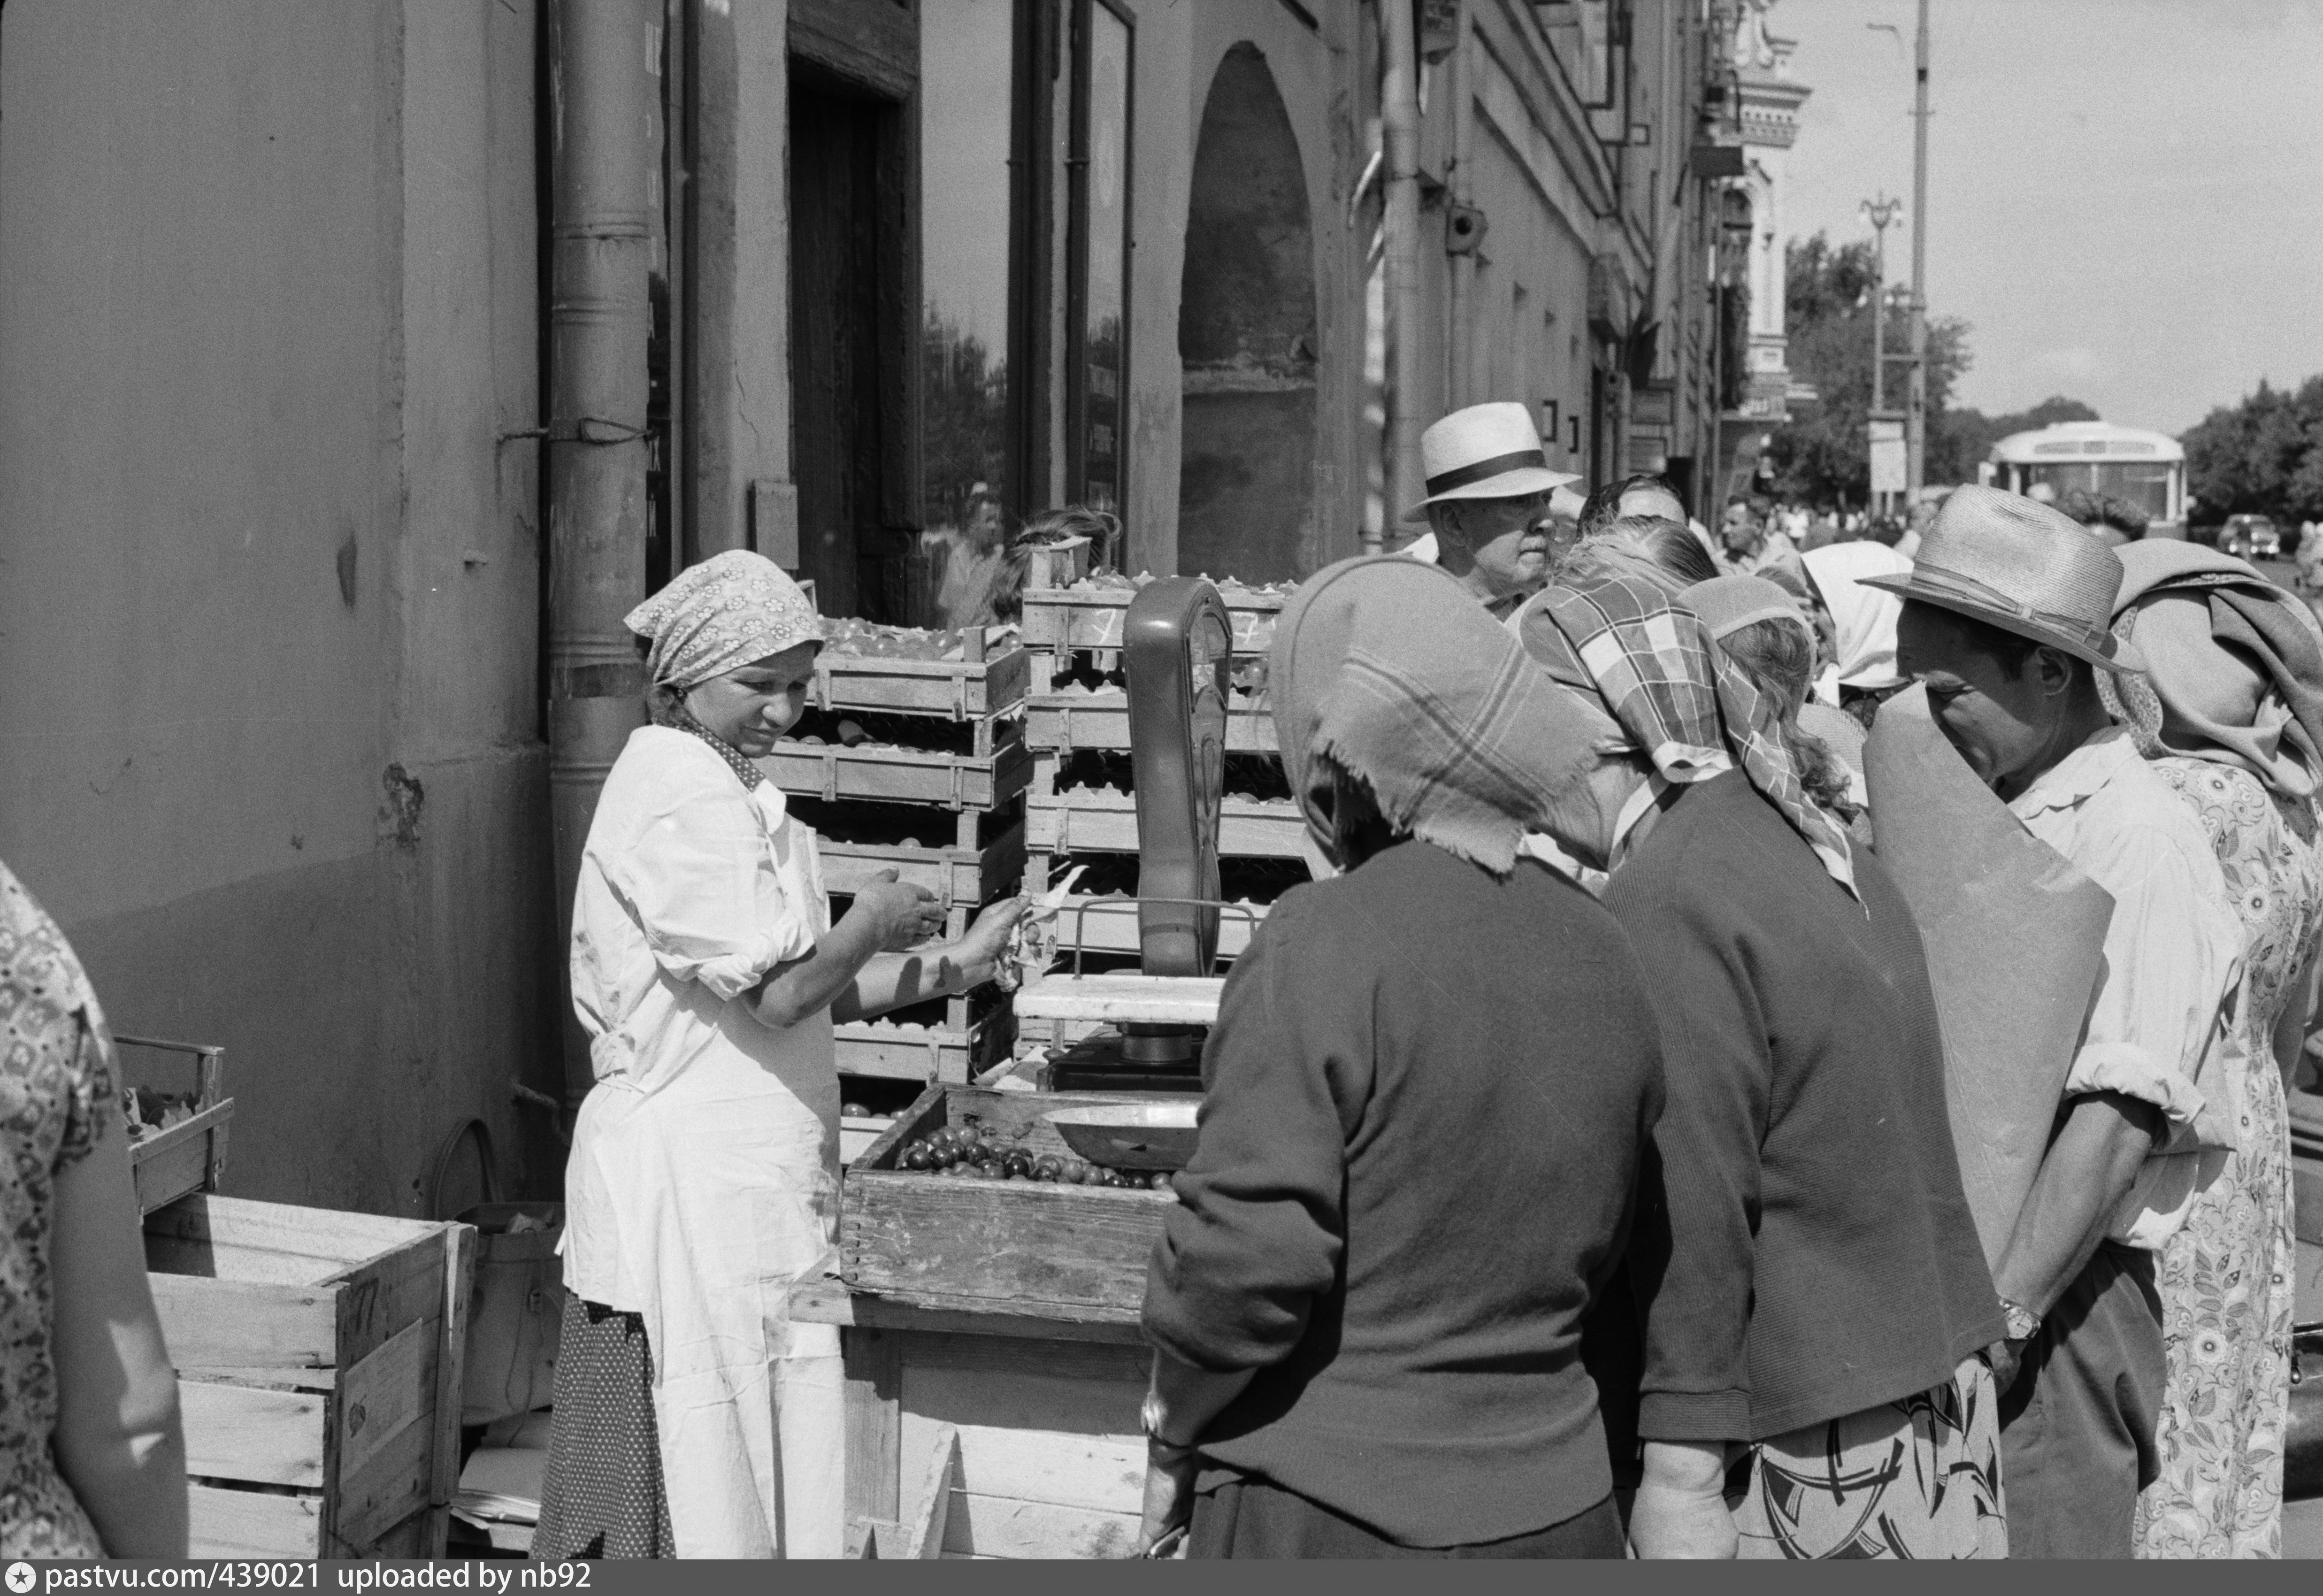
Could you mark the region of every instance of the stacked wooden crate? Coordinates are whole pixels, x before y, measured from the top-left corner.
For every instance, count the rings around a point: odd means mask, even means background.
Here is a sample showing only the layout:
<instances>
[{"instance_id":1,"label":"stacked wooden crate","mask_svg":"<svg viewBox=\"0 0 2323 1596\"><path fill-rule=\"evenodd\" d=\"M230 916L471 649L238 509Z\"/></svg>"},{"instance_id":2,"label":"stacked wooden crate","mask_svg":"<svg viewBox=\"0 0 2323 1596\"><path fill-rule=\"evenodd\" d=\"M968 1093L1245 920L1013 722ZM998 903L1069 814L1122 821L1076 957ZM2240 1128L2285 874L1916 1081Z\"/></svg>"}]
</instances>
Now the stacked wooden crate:
<instances>
[{"instance_id":1,"label":"stacked wooden crate","mask_svg":"<svg viewBox=\"0 0 2323 1596\"><path fill-rule=\"evenodd\" d=\"M982 628L961 632L946 658L868 652L842 639L819 656L806 719L759 764L818 832L826 887L835 899L848 899L884 870L930 891L944 907L948 938L961 935L981 905L1016 891L1024 873L1024 794L1033 772L1022 720L1033 662L1015 642L988 651ZM851 1102L893 1096L897 1083L960 1082L1006 1054L1015 1036L1005 995L989 990L941 1000L941 1011L835 1026L839 1069ZM846 1151L876 1136L885 1116L858 1114L842 1126ZM919 635L917 655L934 651L926 633ZM883 647L878 631L869 630L869 647Z\"/></svg>"},{"instance_id":2,"label":"stacked wooden crate","mask_svg":"<svg viewBox=\"0 0 2323 1596\"><path fill-rule=\"evenodd\" d=\"M473 1228L195 1194L146 1215L143 1227L149 1277L179 1382L188 1454L193 1555L199 1558L440 1557L457 1475Z\"/></svg>"},{"instance_id":3,"label":"stacked wooden crate","mask_svg":"<svg viewBox=\"0 0 2323 1596\"><path fill-rule=\"evenodd\" d=\"M1026 705L1026 739L1034 761L1027 803L1025 890L1038 893L1061 879L1073 864L1138 853L1135 797L1129 786L1130 718L1121 654L1123 628L1135 584L1109 576L1025 590L1023 630L1025 646L1033 652L1033 689ZM1301 866L1310 858L1305 827L1297 807L1281 790L1279 752L1263 689L1264 662L1287 589L1253 588L1226 581L1218 585L1234 628L1234 688L1227 729L1228 775L1221 812L1220 856L1228 867L1226 894L1235 904L1221 918L1220 955L1229 959L1243 950L1278 885L1238 892L1231 861L1272 861ZM1059 921L1060 949L1068 959L1078 954L1097 968L1133 962L1139 952L1134 878L1069 895Z\"/></svg>"}]
</instances>

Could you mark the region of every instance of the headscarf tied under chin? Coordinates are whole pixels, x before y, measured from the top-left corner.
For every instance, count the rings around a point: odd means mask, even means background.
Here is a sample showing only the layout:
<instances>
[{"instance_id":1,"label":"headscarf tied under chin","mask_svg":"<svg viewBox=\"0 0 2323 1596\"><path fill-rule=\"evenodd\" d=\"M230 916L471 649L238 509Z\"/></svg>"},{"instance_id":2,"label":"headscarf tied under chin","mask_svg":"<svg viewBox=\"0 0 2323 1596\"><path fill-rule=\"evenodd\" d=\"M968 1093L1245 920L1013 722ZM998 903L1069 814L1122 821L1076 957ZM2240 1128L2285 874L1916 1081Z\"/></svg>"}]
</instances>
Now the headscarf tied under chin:
<instances>
[{"instance_id":1,"label":"headscarf tied under chin","mask_svg":"<svg viewBox=\"0 0 2323 1596\"><path fill-rule=\"evenodd\" d=\"M1395 555L1343 560L1301 584L1278 618L1269 679L1282 760L1291 790L1316 836L1328 839L1333 827L1321 801L1332 789L1326 760L1366 784L1387 824L1503 876L1512 871L1523 832L1542 829L1555 802L1593 763L1593 724L1584 704L1534 663L1457 580L1439 568Z\"/></svg>"},{"instance_id":2,"label":"headscarf tied under chin","mask_svg":"<svg viewBox=\"0 0 2323 1596\"><path fill-rule=\"evenodd\" d=\"M1677 785L1707 780L1740 766L1753 788L1767 799L1810 847L1831 876L1858 900L1850 841L1842 827L1809 797L1779 727L1780 709L1719 648L1698 615L1656 587L1635 580L1614 580L1576 588L1551 587L1531 599L1510 623L1528 653L1560 681L1595 691L1609 711L1664 779Z\"/></svg>"},{"instance_id":3,"label":"headscarf tied under chin","mask_svg":"<svg viewBox=\"0 0 2323 1596\"><path fill-rule=\"evenodd\" d=\"M689 568L623 619L628 628L652 642L647 663L651 683L681 693L758 659L805 643L822 643L822 628L814 608L797 583L765 556L745 550L729 550Z\"/></svg>"},{"instance_id":4,"label":"headscarf tied under chin","mask_svg":"<svg viewBox=\"0 0 2323 1596\"><path fill-rule=\"evenodd\" d=\"M1904 601L1891 592L1862 585L1863 577L1903 575L1913 570L1913 562L1880 543L1859 541L1828 546L1804 554L1801 561L1832 618L1837 643L1836 680L1839 686L1880 692L1902 684L1896 664L1896 633Z\"/></svg>"},{"instance_id":5,"label":"headscarf tied under chin","mask_svg":"<svg viewBox=\"0 0 2323 1596\"><path fill-rule=\"evenodd\" d=\"M2149 668L2144 676L2115 683L2099 672L2099 689L2145 757L2178 755L2245 769L2282 797L2299 801L2315 793L2323 773L2323 640L2307 607L2241 561L2198 545L2172 540L2142 540L2119 547L2125 575L2116 601L2114 633L2126 641L2133 637Z\"/></svg>"}]
</instances>

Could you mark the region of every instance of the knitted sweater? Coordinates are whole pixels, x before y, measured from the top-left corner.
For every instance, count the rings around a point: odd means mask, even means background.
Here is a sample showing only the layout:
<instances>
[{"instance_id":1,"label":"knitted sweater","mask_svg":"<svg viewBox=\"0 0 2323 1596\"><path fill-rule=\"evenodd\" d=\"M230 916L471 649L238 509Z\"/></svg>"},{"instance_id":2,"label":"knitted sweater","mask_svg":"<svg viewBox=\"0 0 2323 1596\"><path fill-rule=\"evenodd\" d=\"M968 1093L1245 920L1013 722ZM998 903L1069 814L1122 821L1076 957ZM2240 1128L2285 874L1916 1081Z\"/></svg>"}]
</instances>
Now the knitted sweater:
<instances>
[{"instance_id":1,"label":"knitted sweater","mask_svg":"<svg viewBox=\"0 0 2323 1596\"><path fill-rule=\"evenodd\" d=\"M1651 1440L1761 1439L1918 1392L1951 1377L1960 1360L2004 1334L1997 1298L1962 1193L1947 1113L1941 1040L1920 936L1900 895L1868 849L1855 852L1860 905L1832 880L1801 839L1736 771L1686 788L1612 874L1603 901L1627 931L1661 1016L1668 1096L1643 1190L1631 1267L1646 1325L1639 1434Z\"/></svg>"},{"instance_id":2,"label":"knitted sweater","mask_svg":"<svg viewBox=\"0 0 2323 1596\"><path fill-rule=\"evenodd\" d=\"M1621 1250L1637 1162L1661 1102L1655 1022L1626 941L1604 909L1563 877L1525 860L1506 881L1426 843L1388 848L1347 876L1286 894L1233 970L1206 1053L1200 1141L1152 1261L1143 1313L1148 1336L1180 1360L1215 1371L1257 1369L1256 1378L1200 1438L1210 1464L1260 1475L1408 1546L1446 1547L1538 1530L1591 1508L1611 1489L1593 1384L1577 1361L1581 1317Z\"/></svg>"}]
</instances>

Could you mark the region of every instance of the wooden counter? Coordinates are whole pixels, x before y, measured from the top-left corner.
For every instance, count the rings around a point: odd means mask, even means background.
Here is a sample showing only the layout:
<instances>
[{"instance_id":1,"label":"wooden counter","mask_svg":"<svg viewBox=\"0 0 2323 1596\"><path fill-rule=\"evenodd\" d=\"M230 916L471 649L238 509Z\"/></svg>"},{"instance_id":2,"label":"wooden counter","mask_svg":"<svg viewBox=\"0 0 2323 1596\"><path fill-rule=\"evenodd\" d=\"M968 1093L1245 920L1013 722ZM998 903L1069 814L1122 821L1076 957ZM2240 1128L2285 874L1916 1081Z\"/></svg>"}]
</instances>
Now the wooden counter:
<instances>
[{"instance_id":1,"label":"wooden counter","mask_svg":"<svg viewBox=\"0 0 2323 1596\"><path fill-rule=\"evenodd\" d=\"M790 1304L794 1319L840 1325L846 1372L847 1490L850 1551L874 1557L1128 1558L1135 1555L1145 1462L1138 1417L1150 1360L1133 1309L1092 1307L1037 1312L995 1311L989 1300L905 1298L854 1291L832 1278L794 1289Z\"/></svg>"}]
</instances>

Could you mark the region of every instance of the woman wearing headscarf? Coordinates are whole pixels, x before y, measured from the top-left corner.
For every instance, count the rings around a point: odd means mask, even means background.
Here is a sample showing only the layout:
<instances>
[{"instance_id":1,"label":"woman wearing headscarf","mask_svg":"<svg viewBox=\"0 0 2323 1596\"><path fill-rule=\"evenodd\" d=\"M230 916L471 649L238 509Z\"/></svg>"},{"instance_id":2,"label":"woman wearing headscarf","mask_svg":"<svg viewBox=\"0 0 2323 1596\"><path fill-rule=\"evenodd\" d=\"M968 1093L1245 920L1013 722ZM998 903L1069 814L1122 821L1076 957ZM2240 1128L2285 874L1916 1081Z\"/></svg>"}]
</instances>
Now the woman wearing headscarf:
<instances>
[{"instance_id":1,"label":"woman wearing headscarf","mask_svg":"<svg viewBox=\"0 0 2323 1596\"><path fill-rule=\"evenodd\" d=\"M1621 1556L1621 1538L1595 1386L1579 1360L1583 1319L1622 1250L1639 1154L1660 1105L1656 1027L1629 947L1600 904L1562 876L1518 854L1520 836L1592 813L1590 720L1448 573L1395 555L1328 566L1301 587L1279 619L1269 674L1286 774L1314 835L1345 873L1285 894L1233 969L1206 1050L1199 1140L1151 1264L1143 1322L1156 1352L1148 1401L1148 1544L1189 1525L1190 1555L1246 1557Z\"/></svg>"},{"instance_id":2,"label":"woman wearing headscarf","mask_svg":"<svg viewBox=\"0 0 2323 1596\"><path fill-rule=\"evenodd\" d=\"M1912 570L1912 562L1883 543L1861 541L1825 546L1801 557L1812 594L1829 627L1833 662L1817 683L1817 694L1825 702L1849 711L1868 729L1880 703L1905 684L1896 669L1896 628L1904 601L1894 594L1863 584L1863 578L1901 575Z\"/></svg>"},{"instance_id":3,"label":"woman wearing headscarf","mask_svg":"<svg viewBox=\"0 0 2323 1596\"><path fill-rule=\"evenodd\" d=\"M841 1548L841 1385L835 1329L788 1323L788 1289L829 1254L835 1222L839 1092L831 1023L964 988L990 977L1021 905L987 910L960 944L918 948L942 922L927 893L887 880L867 886L832 925L813 834L755 766L800 715L822 633L804 592L762 555L735 550L691 568L625 619L650 645L647 725L631 733L600 795L583 852L574 916L570 980L597 1080L578 1113L566 1175L565 1308L537 1556L838 1556Z\"/></svg>"},{"instance_id":4,"label":"woman wearing headscarf","mask_svg":"<svg viewBox=\"0 0 2323 1596\"><path fill-rule=\"evenodd\" d=\"M1526 651L1593 704L1603 730L1597 833L1577 849L1611 871L1603 901L1626 932L1656 998L1667 1085L1630 1264L1642 1321L1644 1477L1630 1520L1633 1545L1646 1556L1957 1557L2005 1555L1994 1378L1978 1353L2003 1338L2005 1325L1963 1196L1947 1113L1940 1037L1922 945L1907 908L1882 868L1807 794L1771 703L1718 647L1695 613L1642 583L1546 589L1515 618ZM1747 1462L1748 1486L1731 1517L1722 1493L1731 1463Z\"/></svg>"},{"instance_id":5,"label":"woman wearing headscarf","mask_svg":"<svg viewBox=\"0 0 2323 1596\"><path fill-rule=\"evenodd\" d=\"M1728 575L1700 582L1685 592L1683 602L1701 617L1713 639L1777 707L1781 732L1812 800L1848 825L1858 840L1868 841L1868 830L1857 828L1868 805L1863 757L1864 729L1851 718L1811 698L1820 649L1814 625L1795 597L1774 581L1749 575Z\"/></svg>"},{"instance_id":6,"label":"woman wearing headscarf","mask_svg":"<svg viewBox=\"0 0 2323 1596\"><path fill-rule=\"evenodd\" d=\"M2224 1105L2239 1142L2162 1252L2159 1275L2168 1363L2155 1438L2161 1476L2141 1494L2137 1545L2141 1557L2279 1556L2295 1271L2289 1130L2283 1087L2304 1041L2306 970L2323 924L2323 857L2318 854L2316 793L2323 762L2323 643L2305 606L2241 561L2184 541L2125 543L2114 631L2146 658L2145 677L2099 678L2111 709L2153 767L2200 819L2211 839L2245 931L2237 1066Z\"/></svg>"}]
</instances>

